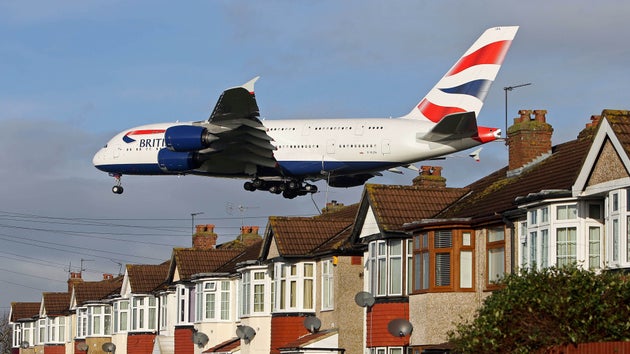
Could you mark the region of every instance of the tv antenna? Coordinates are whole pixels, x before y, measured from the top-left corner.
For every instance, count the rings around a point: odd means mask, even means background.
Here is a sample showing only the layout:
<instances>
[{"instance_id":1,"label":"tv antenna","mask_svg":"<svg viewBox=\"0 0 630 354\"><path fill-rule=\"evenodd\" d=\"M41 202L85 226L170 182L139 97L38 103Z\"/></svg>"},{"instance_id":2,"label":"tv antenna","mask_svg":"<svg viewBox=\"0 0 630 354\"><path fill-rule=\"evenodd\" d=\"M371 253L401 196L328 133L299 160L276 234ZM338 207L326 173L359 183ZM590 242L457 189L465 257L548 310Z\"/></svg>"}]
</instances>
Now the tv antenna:
<instances>
[{"instance_id":1,"label":"tv antenna","mask_svg":"<svg viewBox=\"0 0 630 354\"><path fill-rule=\"evenodd\" d=\"M226 211L229 215L233 215L237 210L240 214L241 226L242 228L244 225L244 216L245 212L249 209L258 208L258 207L247 206L241 205L234 205L233 203L229 202L227 203L226 204Z\"/></svg>"}]
</instances>

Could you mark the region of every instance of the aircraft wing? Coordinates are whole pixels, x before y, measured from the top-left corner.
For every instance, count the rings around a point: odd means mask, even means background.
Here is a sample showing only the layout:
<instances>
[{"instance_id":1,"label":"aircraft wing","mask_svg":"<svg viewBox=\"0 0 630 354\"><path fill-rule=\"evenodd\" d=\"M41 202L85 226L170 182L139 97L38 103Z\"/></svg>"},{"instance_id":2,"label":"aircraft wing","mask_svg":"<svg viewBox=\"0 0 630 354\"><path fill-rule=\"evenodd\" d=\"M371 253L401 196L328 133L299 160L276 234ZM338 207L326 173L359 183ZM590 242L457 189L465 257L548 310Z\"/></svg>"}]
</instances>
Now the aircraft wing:
<instances>
[{"instance_id":1,"label":"aircraft wing","mask_svg":"<svg viewBox=\"0 0 630 354\"><path fill-rule=\"evenodd\" d=\"M455 113L445 117L428 132L423 134L418 134L417 140L421 140L437 142L440 141L456 140L464 138L469 138L476 135L478 132L478 128L476 120L476 116L474 111L469 112Z\"/></svg>"},{"instance_id":2,"label":"aircraft wing","mask_svg":"<svg viewBox=\"0 0 630 354\"><path fill-rule=\"evenodd\" d=\"M272 138L266 133L266 129L259 118L260 115L254 92L254 83L258 80L258 76L244 85L225 90L218 100L208 120L208 129L217 139L211 143L210 148L206 151L201 151L202 154L214 155L213 159L217 158L230 160L231 164L241 164L245 170L250 171L256 166L276 167L277 162L273 156L273 152L276 148L271 144Z\"/></svg>"}]
</instances>

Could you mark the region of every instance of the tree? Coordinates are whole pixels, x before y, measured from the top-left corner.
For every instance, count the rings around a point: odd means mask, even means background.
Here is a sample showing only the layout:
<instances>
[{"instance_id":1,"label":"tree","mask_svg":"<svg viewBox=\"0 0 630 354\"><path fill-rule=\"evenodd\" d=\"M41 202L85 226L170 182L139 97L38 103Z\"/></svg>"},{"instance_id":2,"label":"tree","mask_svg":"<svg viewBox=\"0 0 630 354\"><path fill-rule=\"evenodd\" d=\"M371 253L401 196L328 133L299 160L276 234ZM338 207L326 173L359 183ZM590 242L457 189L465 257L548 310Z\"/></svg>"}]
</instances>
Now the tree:
<instances>
[{"instance_id":1,"label":"tree","mask_svg":"<svg viewBox=\"0 0 630 354\"><path fill-rule=\"evenodd\" d=\"M471 321L458 324L455 329L449 333L449 339L456 352L467 353L493 352L512 353L529 353L556 345L609 341L630 341L630 285L626 275L620 272L606 271L599 274L573 266L559 268L549 268L537 271L524 270L519 273L508 275L502 280L502 288L489 296Z\"/></svg>"},{"instance_id":2,"label":"tree","mask_svg":"<svg viewBox=\"0 0 630 354\"><path fill-rule=\"evenodd\" d=\"M9 311L4 311L0 316L0 353L7 354L11 353L12 341L12 327L9 323Z\"/></svg>"}]
</instances>

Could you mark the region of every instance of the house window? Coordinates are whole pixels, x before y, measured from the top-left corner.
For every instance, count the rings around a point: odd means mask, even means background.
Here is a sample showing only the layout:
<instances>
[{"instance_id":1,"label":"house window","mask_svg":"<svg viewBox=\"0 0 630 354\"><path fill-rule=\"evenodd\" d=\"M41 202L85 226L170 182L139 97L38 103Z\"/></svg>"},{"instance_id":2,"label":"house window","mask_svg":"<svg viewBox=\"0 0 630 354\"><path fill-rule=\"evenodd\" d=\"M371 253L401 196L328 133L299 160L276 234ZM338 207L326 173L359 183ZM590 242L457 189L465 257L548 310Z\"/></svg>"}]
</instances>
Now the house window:
<instances>
[{"instance_id":1,"label":"house window","mask_svg":"<svg viewBox=\"0 0 630 354\"><path fill-rule=\"evenodd\" d=\"M414 272L413 277L414 281L412 289L416 292L424 292L431 291L438 292L458 290L469 290L473 288L474 252L474 236L471 230L436 230L414 235L414 242L407 245L413 245L413 268Z\"/></svg>"},{"instance_id":2,"label":"house window","mask_svg":"<svg viewBox=\"0 0 630 354\"><path fill-rule=\"evenodd\" d=\"M28 342L32 347L35 343L34 342L34 335L33 331L35 323L33 322L24 322L22 325L22 336L21 341L17 342L18 347L19 345L22 341Z\"/></svg>"},{"instance_id":3,"label":"house window","mask_svg":"<svg viewBox=\"0 0 630 354\"><path fill-rule=\"evenodd\" d=\"M46 320L45 318L43 319L39 319L38 322L38 344L44 344L46 339Z\"/></svg>"},{"instance_id":4,"label":"house window","mask_svg":"<svg viewBox=\"0 0 630 354\"><path fill-rule=\"evenodd\" d=\"M331 259L326 259L321 262L322 272L322 301L321 305L323 310L332 310L334 307L334 293L333 264Z\"/></svg>"},{"instance_id":5,"label":"house window","mask_svg":"<svg viewBox=\"0 0 630 354\"><path fill-rule=\"evenodd\" d=\"M577 256L576 252L577 248L576 241L577 243L577 233L575 227L566 227L562 228L556 228L557 256L557 266L561 267L576 262Z\"/></svg>"},{"instance_id":6,"label":"house window","mask_svg":"<svg viewBox=\"0 0 630 354\"><path fill-rule=\"evenodd\" d=\"M589 269L596 269L600 268L601 260L601 251L600 247L601 241L601 227L589 227L589 239L588 250L589 254L588 261L588 265Z\"/></svg>"},{"instance_id":7,"label":"house window","mask_svg":"<svg viewBox=\"0 0 630 354\"><path fill-rule=\"evenodd\" d=\"M88 306L89 319L89 323L88 336L96 336L111 335L111 315L112 317L111 308L109 305L104 305L100 306Z\"/></svg>"},{"instance_id":8,"label":"house window","mask_svg":"<svg viewBox=\"0 0 630 354\"><path fill-rule=\"evenodd\" d=\"M230 316L230 290L231 282L228 280L222 280L218 281L214 280L202 282L196 284L196 321L219 320L229 320ZM248 275L247 283L249 284L249 275Z\"/></svg>"},{"instance_id":9,"label":"house window","mask_svg":"<svg viewBox=\"0 0 630 354\"><path fill-rule=\"evenodd\" d=\"M177 324L184 324L189 323L193 319L190 317L194 316L194 311L191 316L190 312L194 307L194 303L191 307L191 298L193 295L195 293L185 286L181 285L178 285L177 288Z\"/></svg>"},{"instance_id":10,"label":"house window","mask_svg":"<svg viewBox=\"0 0 630 354\"><path fill-rule=\"evenodd\" d=\"M248 271L243 271L241 278L241 292L240 297L241 301L240 310L240 315L243 316L249 315L250 311L251 289L251 273Z\"/></svg>"},{"instance_id":11,"label":"house window","mask_svg":"<svg viewBox=\"0 0 630 354\"><path fill-rule=\"evenodd\" d=\"M167 330L168 326L168 294L162 294L160 298L160 329L163 330Z\"/></svg>"},{"instance_id":12,"label":"house window","mask_svg":"<svg viewBox=\"0 0 630 354\"><path fill-rule=\"evenodd\" d=\"M153 331L157 329L157 302L155 296L133 296L131 303L131 330L138 331Z\"/></svg>"},{"instance_id":13,"label":"house window","mask_svg":"<svg viewBox=\"0 0 630 354\"><path fill-rule=\"evenodd\" d=\"M275 311L283 311L288 310L292 311L309 310L314 310L314 281L315 277L314 270L314 263L308 262L290 264L277 262L275 268L274 274L278 274L279 278L275 283L277 288L274 295L276 296Z\"/></svg>"},{"instance_id":14,"label":"house window","mask_svg":"<svg viewBox=\"0 0 630 354\"><path fill-rule=\"evenodd\" d=\"M540 209L541 219L541 224L548 223L549 221L549 211L548 207L544 207Z\"/></svg>"},{"instance_id":15,"label":"house window","mask_svg":"<svg viewBox=\"0 0 630 354\"><path fill-rule=\"evenodd\" d=\"M403 295L403 285L408 283L407 277L412 276L405 271L408 267L402 264L408 261L407 248L411 243L401 239L391 239L389 240L379 240L370 242L368 246L368 258L367 262L370 275L368 279L370 292L376 296L390 296Z\"/></svg>"},{"instance_id":16,"label":"house window","mask_svg":"<svg viewBox=\"0 0 630 354\"><path fill-rule=\"evenodd\" d=\"M77 311L77 337L82 338L86 337L88 333L88 309L86 308L79 308Z\"/></svg>"},{"instance_id":17,"label":"house window","mask_svg":"<svg viewBox=\"0 0 630 354\"><path fill-rule=\"evenodd\" d=\"M569 220L576 219L577 217L577 206L576 204L573 204L569 205L561 205L556 207L556 219L559 220Z\"/></svg>"},{"instance_id":18,"label":"house window","mask_svg":"<svg viewBox=\"0 0 630 354\"><path fill-rule=\"evenodd\" d=\"M253 301L253 312L258 313L265 313L265 302L266 282L267 280L264 271L255 271L253 281L254 296Z\"/></svg>"},{"instance_id":19,"label":"house window","mask_svg":"<svg viewBox=\"0 0 630 354\"><path fill-rule=\"evenodd\" d=\"M504 228L502 227L488 229L487 246L487 265L488 275L487 284L490 285L497 282L503 278L505 270L505 241Z\"/></svg>"},{"instance_id":20,"label":"house window","mask_svg":"<svg viewBox=\"0 0 630 354\"><path fill-rule=\"evenodd\" d=\"M114 320L114 333L122 332L126 332L128 330L129 316L129 300L122 300L114 302L113 306L114 314L113 312Z\"/></svg>"},{"instance_id":21,"label":"house window","mask_svg":"<svg viewBox=\"0 0 630 354\"><path fill-rule=\"evenodd\" d=\"M12 326L12 347L14 348L19 347L22 341L22 327L20 323L13 323Z\"/></svg>"}]
</instances>

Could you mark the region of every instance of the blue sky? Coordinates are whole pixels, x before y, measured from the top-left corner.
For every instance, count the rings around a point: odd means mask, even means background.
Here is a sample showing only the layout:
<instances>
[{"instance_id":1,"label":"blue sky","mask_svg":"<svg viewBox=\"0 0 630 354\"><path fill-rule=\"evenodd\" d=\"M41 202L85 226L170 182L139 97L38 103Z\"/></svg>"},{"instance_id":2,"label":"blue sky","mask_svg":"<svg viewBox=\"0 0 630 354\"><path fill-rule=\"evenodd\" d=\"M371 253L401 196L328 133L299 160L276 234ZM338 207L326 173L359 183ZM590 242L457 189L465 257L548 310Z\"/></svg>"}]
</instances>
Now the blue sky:
<instances>
[{"instance_id":1,"label":"blue sky","mask_svg":"<svg viewBox=\"0 0 630 354\"><path fill-rule=\"evenodd\" d=\"M363 188L322 190L317 196L287 200L267 193L242 191L242 181L192 177L123 177L124 195L112 195L112 179L91 166L92 155L117 131L144 123L206 119L222 90L261 75L255 90L263 119L295 118L394 117L407 113L486 28L502 25L521 26L478 120L483 125L505 128L504 86L533 82L509 93L509 123L520 109L548 109L547 121L554 126L554 144L574 139L591 117L605 109L630 109L630 99L626 87L630 75L627 67L630 3L619 1L594 2L588 1L361 1L191 1L179 4L163 1L65 1L2 1L0 5L0 146L4 153L0 155L0 285L0 307L6 309L12 301L40 301L41 291L64 291L69 268L77 272L83 259L85 280L98 280L102 273L118 273L123 263L157 263L170 257L171 248L190 245L191 213L202 212L195 222L216 224L222 242L237 236L241 224L265 227L269 215L312 215L330 199L347 204L358 202ZM449 186L461 187L507 164L506 145L497 143L484 147L481 163L459 155L439 163ZM401 176L388 173L370 183L410 184L416 174L410 171Z\"/></svg>"}]
</instances>

